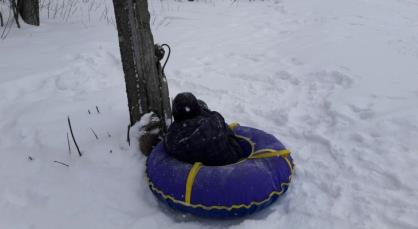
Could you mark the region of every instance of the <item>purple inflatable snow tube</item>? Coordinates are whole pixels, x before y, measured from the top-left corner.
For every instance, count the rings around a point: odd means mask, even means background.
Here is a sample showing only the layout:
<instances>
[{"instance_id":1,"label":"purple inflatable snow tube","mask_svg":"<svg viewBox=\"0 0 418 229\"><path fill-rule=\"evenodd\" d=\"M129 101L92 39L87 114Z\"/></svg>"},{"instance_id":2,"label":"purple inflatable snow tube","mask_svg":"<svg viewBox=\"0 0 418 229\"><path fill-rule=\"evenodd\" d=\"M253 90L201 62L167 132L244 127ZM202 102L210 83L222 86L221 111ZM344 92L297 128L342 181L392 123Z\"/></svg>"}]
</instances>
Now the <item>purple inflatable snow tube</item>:
<instances>
[{"instance_id":1,"label":"purple inflatable snow tube","mask_svg":"<svg viewBox=\"0 0 418 229\"><path fill-rule=\"evenodd\" d=\"M205 166L200 163L190 164L179 161L167 154L162 143L158 144L148 158L146 172L152 192L162 201L174 209L204 217L228 218L247 215L266 207L272 203L281 195L287 191L294 171L294 164L289 152L280 141L272 135L258 129L241 126L236 126L233 131L241 139L240 144L248 156L236 163L223 166Z\"/></svg>"}]
</instances>

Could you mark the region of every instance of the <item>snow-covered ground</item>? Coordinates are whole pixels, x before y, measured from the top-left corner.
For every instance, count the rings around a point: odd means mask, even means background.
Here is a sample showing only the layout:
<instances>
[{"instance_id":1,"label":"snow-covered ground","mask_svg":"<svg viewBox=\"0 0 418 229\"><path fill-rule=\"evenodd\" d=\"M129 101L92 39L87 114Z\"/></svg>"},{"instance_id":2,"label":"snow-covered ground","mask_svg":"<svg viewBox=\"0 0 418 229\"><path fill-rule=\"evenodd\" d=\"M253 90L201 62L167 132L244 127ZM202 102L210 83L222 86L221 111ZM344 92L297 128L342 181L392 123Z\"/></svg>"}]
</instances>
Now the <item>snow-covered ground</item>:
<instances>
[{"instance_id":1,"label":"snow-covered ground","mask_svg":"<svg viewBox=\"0 0 418 229\"><path fill-rule=\"evenodd\" d=\"M136 144L128 145L125 139L128 120L128 111L116 31L113 25L111 1L90 1L79 1L75 13L49 13L43 6L42 27L36 28L24 25L22 30L12 29L5 40L0 41L0 228L14 229L85 228L91 229L142 228L418 228L418 2L411 0L323 0L219 1L182 2L149 0L155 41L172 45L173 53L166 70L171 95L184 91L191 91L225 116L229 122L235 121L271 132L279 138L292 150L296 165L296 175L288 192L277 203L260 213L244 219L217 221L186 216L161 206L148 189L144 176L146 158L140 154ZM73 144L70 155L67 144L67 115L71 119L76 138L84 155L79 158ZM98 141L91 131L98 133ZM53 161L67 163L68 167Z\"/></svg>"}]
</instances>

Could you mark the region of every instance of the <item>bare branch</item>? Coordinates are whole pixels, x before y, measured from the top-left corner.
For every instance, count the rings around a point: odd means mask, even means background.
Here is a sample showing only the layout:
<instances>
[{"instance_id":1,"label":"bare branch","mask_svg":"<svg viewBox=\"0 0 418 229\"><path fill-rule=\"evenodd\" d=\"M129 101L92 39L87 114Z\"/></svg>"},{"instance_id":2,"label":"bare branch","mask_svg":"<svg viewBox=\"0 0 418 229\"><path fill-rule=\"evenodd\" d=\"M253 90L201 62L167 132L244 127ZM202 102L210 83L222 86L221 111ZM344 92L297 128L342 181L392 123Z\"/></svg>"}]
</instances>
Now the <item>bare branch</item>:
<instances>
[{"instance_id":1,"label":"bare branch","mask_svg":"<svg viewBox=\"0 0 418 229\"><path fill-rule=\"evenodd\" d=\"M127 130L127 140L129 147L130 145L130 132L131 126L129 123Z\"/></svg>"},{"instance_id":2,"label":"bare branch","mask_svg":"<svg viewBox=\"0 0 418 229\"><path fill-rule=\"evenodd\" d=\"M0 12L0 26L3 27L4 25L3 17L1 11Z\"/></svg>"},{"instance_id":3,"label":"bare branch","mask_svg":"<svg viewBox=\"0 0 418 229\"><path fill-rule=\"evenodd\" d=\"M67 120L68 118L68 123L70 130L71 135L74 143L77 149L78 153L81 158L82 154L75 139L72 128L70 120L70 118L68 115Z\"/></svg>"},{"instance_id":4,"label":"bare branch","mask_svg":"<svg viewBox=\"0 0 418 229\"><path fill-rule=\"evenodd\" d=\"M94 135L97 140L99 140L99 137L98 136L92 128L90 128L90 129Z\"/></svg>"},{"instance_id":5,"label":"bare branch","mask_svg":"<svg viewBox=\"0 0 418 229\"><path fill-rule=\"evenodd\" d=\"M67 167L69 167L69 165L65 163L58 161L54 161L52 162L57 163L63 165Z\"/></svg>"},{"instance_id":6,"label":"bare branch","mask_svg":"<svg viewBox=\"0 0 418 229\"><path fill-rule=\"evenodd\" d=\"M67 137L68 151L71 156L71 148L69 138L68 131L67 133Z\"/></svg>"},{"instance_id":7,"label":"bare branch","mask_svg":"<svg viewBox=\"0 0 418 229\"><path fill-rule=\"evenodd\" d=\"M18 28L21 28L19 21L18 4L17 5L16 0L9 0L11 1L11 5L14 17L16 23Z\"/></svg>"}]
</instances>

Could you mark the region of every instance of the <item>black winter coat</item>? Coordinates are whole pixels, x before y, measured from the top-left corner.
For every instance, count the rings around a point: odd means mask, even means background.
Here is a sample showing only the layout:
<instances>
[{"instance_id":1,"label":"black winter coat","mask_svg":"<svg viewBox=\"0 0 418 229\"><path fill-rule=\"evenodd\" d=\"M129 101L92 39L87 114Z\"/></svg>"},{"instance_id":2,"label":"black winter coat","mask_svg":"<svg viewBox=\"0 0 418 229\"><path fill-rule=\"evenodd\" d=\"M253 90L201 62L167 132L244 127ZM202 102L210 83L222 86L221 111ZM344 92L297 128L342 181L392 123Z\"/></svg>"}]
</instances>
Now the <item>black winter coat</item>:
<instances>
[{"instance_id":1,"label":"black winter coat","mask_svg":"<svg viewBox=\"0 0 418 229\"><path fill-rule=\"evenodd\" d=\"M218 112L212 111L206 111L195 117L178 122L173 122L169 129L164 141L166 150L169 154L182 161L190 163L201 162L205 165L216 166L230 164L235 162L242 158L243 153L234 134L226 124L224 119Z\"/></svg>"}]
</instances>

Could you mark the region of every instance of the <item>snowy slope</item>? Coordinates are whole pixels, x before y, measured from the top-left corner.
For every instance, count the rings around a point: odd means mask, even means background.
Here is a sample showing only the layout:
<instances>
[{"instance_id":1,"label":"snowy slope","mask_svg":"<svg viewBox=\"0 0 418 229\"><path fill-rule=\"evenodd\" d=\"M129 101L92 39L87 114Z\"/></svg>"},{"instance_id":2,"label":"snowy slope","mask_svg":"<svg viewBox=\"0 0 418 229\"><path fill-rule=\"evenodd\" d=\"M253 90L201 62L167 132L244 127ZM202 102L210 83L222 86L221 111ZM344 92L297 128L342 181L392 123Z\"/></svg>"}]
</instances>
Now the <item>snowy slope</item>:
<instances>
[{"instance_id":1,"label":"snowy slope","mask_svg":"<svg viewBox=\"0 0 418 229\"><path fill-rule=\"evenodd\" d=\"M144 180L145 158L139 152L136 144L129 146L126 142L126 129L129 118L116 31L111 18L111 1L106 0L90 7L93 1L78 2L78 11L68 17L63 11L54 18L43 8L43 25L38 28L26 26L21 30L12 29L5 40L0 41L0 203L0 228L99 228L333 228L417 228L418 222L418 61L418 2L410 0L306 0L238 1L203 1L197 2L149 1L155 41L172 45L174 52L166 69L171 95L184 91L191 91L225 116L227 120L263 129L279 137L292 151L297 166L295 178L288 193L265 211L244 219L221 221L194 218L174 212L162 206L154 199ZM67 116L70 116L83 157L78 157L73 144L69 155L67 144ZM90 129L98 133L98 141ZM67 163L68 167L53 161Z\"/></svg>"}]
</instances>

